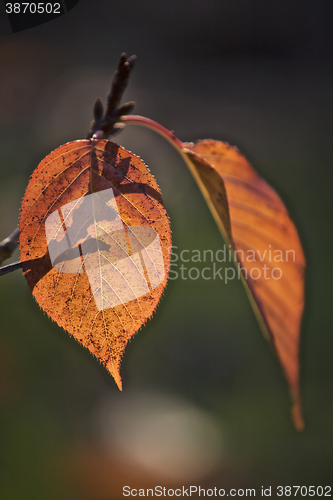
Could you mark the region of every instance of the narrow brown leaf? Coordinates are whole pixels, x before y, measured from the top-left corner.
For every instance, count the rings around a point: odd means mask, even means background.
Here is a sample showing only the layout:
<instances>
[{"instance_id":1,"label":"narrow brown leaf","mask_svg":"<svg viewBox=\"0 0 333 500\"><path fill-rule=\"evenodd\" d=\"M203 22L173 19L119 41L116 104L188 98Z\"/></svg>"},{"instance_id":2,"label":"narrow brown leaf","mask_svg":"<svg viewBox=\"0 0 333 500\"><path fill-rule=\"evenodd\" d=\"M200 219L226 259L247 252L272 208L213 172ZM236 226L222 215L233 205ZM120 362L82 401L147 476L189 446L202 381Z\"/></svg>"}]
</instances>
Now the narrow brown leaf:
<instances>
[{"instance_id":1,"label":"narrow brown leaf","mask_svg":"<svg viewBox=\"0 0 333 500\"><path fill-rule=\"evenodd\" d=\"M35 170L28 185L21 207L20 240L22 266L29 286L38 303L49 316L92 352L106 366L121 390L119 367L124 348L129 340L152 314L156 307L166 284L169 267L171 244L169 223L161 195L155 180L145 165L138 157L115 144L106 140L82 140L65 144L48 155Z\"/></svg>"},{"instance_id":2,"label":"narrow brown leaf","mask_svg":"<svg viewBox=\"0 0 333 500\"><path fill-rule=\"evenodd\" d=\"M269 337L279 359L289 384L293 405L292 412L295 425L298 429L303 429L299 390L299 348L300 326L304 303L304 276L305 260L301 244L295 227L282 201L275 191L260 177L243 156L234 148L220 141L205 140L194 143L183 143L182 154L198 183L226 242L233 248L233 255L252 305L264 333Z\"/></svg>"}]
</instances>

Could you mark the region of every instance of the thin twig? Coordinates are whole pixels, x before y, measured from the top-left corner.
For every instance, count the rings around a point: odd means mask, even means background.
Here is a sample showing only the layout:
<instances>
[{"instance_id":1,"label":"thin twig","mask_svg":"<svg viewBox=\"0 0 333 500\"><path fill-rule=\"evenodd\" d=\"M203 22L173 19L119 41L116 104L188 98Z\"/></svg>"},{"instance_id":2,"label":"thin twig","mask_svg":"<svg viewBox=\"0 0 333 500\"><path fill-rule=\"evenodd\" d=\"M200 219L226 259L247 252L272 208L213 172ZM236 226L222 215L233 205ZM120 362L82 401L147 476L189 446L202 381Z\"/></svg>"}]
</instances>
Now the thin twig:
<instances>
[{"instance_id":1,"label":"thin twig","mask_svg":"<svg viewBox=\"0 0 333 500\"><path fill-rule=\"evenodd\" d=\"M6 238L1 242L0 243L0 264L5 260L9 258L17 247L19 242L19 228L16 228L10 236Z\"/></svg>"},{"instance_id":2,"label":"thin twig","mask_svg":"<svg viewBox=\"0 0 333 500\"><path fill-rule=\"evenodd\" d=\"M11 272L21 268L22 267L22 263L20 261L16 261L16 262L10 264L2 267L0 269L0 276L4 275Z\"/></svg>"}]
</instances>

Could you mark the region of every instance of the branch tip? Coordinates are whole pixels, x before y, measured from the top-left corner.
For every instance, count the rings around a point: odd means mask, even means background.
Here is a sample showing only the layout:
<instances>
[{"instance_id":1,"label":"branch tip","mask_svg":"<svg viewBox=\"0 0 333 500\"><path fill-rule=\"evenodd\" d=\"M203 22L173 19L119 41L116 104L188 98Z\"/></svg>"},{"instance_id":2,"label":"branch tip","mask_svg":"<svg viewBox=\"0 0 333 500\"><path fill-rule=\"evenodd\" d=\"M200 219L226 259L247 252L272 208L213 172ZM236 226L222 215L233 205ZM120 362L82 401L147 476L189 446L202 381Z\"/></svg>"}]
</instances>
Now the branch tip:
<instances>
[{"instance_id":1,"label":"branch tip","mask_svg":"<svg viewBox=\"0 0 333 500\"><path fill-rule=\"evenodd\" d=\"M121 106L119 105L128 83L130 73L134 66L137 57L133 55L127 58L126 53L122 53L119 59L116 72L115 73L112 80L111 89L107 96L106 112L104 113L102 101L98 98L96 99L93 112L94 116L94 119L91 124L91 129L87 136L88 139L92 137L97 138L108 138L109 135L113 135L123 128L116 125L120 120L121 116L128 114L132 111L135 105L134 100Z\"/></svg>"},{"instance_id":2,"label":"branch tip","mask_svg":"<svg viewBox=\"0 0 333 500\"><path fill-rule=\"evenodd\" d=\"M104 110L103 107L103 105L101 99L98 97L95 102L94 109L93 111L95 120L97 121L102 119Z\"/></svg>"}]
</instances>

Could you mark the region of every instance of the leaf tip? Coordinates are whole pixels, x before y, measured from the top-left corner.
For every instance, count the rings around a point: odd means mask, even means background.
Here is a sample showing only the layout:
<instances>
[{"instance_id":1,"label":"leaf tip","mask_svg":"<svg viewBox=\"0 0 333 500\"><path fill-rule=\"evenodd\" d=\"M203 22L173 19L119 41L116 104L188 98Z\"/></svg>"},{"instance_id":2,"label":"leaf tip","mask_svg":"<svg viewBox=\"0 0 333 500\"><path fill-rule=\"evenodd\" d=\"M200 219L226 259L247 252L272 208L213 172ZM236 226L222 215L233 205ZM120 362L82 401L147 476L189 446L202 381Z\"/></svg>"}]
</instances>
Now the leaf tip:
<instances>
[{"instance_id":1,"label":"leaf tip","mask_svg":"<svg viewBox=\"0 0 333 500\"><path fill-rule=\"evenodd\" d=\"M302 414L300 402L299 401L295 401L291 410L292 418L296 430L300 432L304 430L305 426Z\"/></svg>"},{"instance_id":2,"label":"leaf tip","mask_svg":"<svg viewBox=\"0 0 333 500\"><path fill-rule=\"evenodd\" d=\"M122 391L122 381L120 376L118 373L117 379L114 375L114 379L119 390Z\"/></svg>"},{"instance_id":3,"label":"leaf tip","mask_svg":"<svg viewBox=\"0 0 333 500\"><path fill-rule=\"evenodd\" d=\"M117 366L116 367L112 361L108 363L107 363L106 367L108 371L112 376L116 384L120 391L122 391L122 382L119 370L119 365Z\"/></svg>"}]
</instances>

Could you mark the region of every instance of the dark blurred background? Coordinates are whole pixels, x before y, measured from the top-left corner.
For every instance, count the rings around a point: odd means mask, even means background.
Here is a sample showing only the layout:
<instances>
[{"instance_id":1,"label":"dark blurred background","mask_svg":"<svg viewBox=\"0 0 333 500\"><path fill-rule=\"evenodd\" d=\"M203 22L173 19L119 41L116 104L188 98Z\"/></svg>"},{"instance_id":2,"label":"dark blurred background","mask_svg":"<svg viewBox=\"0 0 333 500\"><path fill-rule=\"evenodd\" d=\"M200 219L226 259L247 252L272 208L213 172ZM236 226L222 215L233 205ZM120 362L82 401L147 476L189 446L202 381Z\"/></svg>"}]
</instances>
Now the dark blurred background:
<instances>
[{"instance_id":1,"label":"dark blurred background","mask_svg":"<svg viewBox=\"0 0 333 500\"><path fill-rule=\"evenodd\" d=\"M39 309L19 271L0 278L0 500L105 500L122 498L122 486L140 487L198 485L207 488L257 488L272 486L272 499L277 485L326 485L332 483L332 300L331 289L332 207L332 78L330 60L332 53L332 4L328 1L201 0L133 1L81 0L72 11L52 22L12 35L3 4L0 4L0 240L9 235L17 225L21 199L33 169L51 151L66 142L85 137L91 121L94 99L105 97L121 51L139 56L124 99L137 101L136 112L159 122L185 141L207 138L221 139L237 146L282 196L300 232L307 259L306 302L301 341L301 385L306 431L298 434L290 423L288 389L275 357L260 332L239 281L171 280L154 316L126 348L122 364L123 390L121 394L104 368ZM114 140L143 158L159 182L170 217L176 253L184 249L219 249L223 243L210 214L188 170L170 146L152 132L138 127L129 127ZM18 260L18 250L11 260Z\"/></svg>"}]
</instances>

